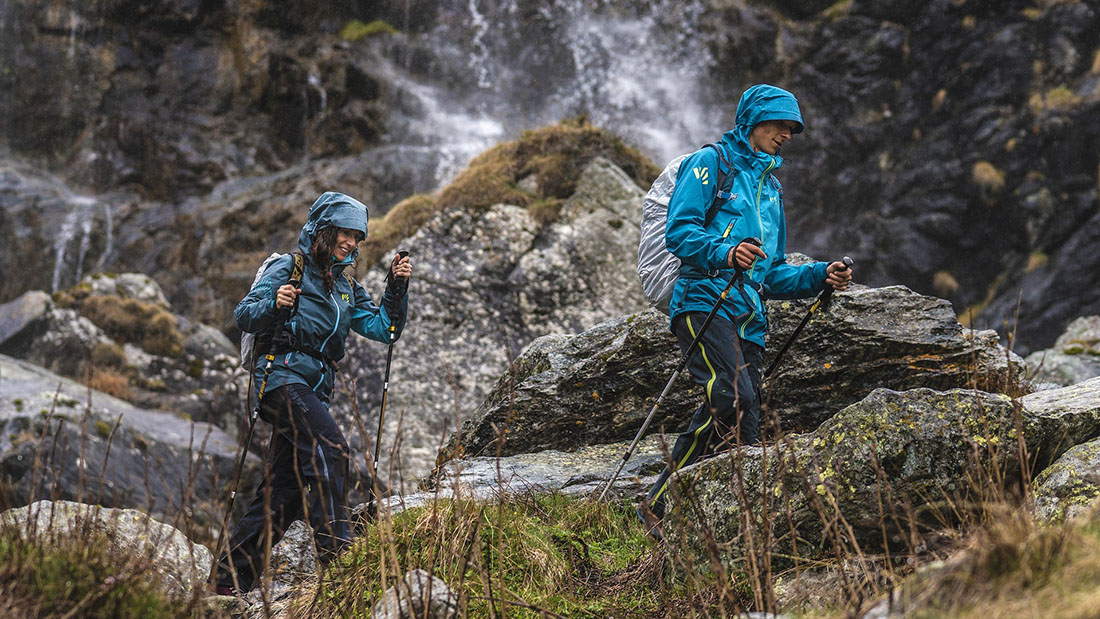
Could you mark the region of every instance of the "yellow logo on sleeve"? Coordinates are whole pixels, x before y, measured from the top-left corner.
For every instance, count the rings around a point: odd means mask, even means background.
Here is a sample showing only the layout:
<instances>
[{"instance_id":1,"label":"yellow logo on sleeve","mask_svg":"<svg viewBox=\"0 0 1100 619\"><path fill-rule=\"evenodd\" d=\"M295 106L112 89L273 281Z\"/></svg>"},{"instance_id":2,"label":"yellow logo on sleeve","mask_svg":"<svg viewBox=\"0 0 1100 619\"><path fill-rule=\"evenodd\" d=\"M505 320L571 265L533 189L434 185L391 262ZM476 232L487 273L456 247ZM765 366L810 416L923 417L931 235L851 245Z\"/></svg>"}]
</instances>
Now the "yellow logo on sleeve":
<instances>
[{"instance_id":1,"label":"yellow logo on sleeve","mask_svg":"<svg viewBox=\"0 0 1100 619\"><path fill-rule=\"evenodd\" d=\"M345 302L350 303L350 294L346 293L341 293L341 297Z\"/></svg>"},{"instance_id":2,"label":"yellow logo on sleeve","mask_svg":"<svg viewBox=\"0 0 1100 619\"><path fill-rule=\"evenodd\" d=\"M697 167L692 170L697 179L701 180L701 185L707 185L709 178L709 169L705 167Z\"/></svg>"}]
</instances>

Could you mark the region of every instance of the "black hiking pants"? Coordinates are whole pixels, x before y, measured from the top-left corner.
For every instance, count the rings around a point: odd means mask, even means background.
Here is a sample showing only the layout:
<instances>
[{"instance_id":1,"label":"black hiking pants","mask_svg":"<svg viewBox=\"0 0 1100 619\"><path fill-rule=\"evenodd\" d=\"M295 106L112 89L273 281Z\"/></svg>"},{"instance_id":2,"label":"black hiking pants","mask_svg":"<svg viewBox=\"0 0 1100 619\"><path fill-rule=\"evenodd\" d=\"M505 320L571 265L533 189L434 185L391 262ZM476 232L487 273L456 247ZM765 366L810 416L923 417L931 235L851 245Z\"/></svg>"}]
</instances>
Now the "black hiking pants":
<instances>
[{"instance_id":1,"label":"black hiking pants","mask_svg":"<svg viewBox=\"0 0 1100 619\"><path fill-rule=\"evenodd\" d=\"M689 360L687 367L694 382L704 388L704 401L694 413L689 426L677 439L670 453L670 460L647 496L648 508L659 518L663 517L669 476L677 470L693 463L708 452L725 437L737 444L752 445L758 443L761 402L761 386L763 370L763 347L739 338L733 323L716 315L703 335L698 347ZM699 311L678 315L672 325L682 351L686 351L708 315Z\"/></svg>"},{"instance_id":2,"label":"black hiking pants","mask_svg":"<svg viewBox=\"0 0 1100 619\"><path fill-rule=\"evenodd\" d=\"M217 585L234 587L239 592L249 591L263 566L265 528L270 521L271 545L277 543L294 520L307 519L313 530L321 562L329 561L350 542L349 514L347 504L348 446L340 429L322 402L309 387L298 383L277 388L264 396L260 415L273 426L265 464L266 474L245 514L237 524L230 539L228 555L219 557Z\"/></svg>"}]
</instances>

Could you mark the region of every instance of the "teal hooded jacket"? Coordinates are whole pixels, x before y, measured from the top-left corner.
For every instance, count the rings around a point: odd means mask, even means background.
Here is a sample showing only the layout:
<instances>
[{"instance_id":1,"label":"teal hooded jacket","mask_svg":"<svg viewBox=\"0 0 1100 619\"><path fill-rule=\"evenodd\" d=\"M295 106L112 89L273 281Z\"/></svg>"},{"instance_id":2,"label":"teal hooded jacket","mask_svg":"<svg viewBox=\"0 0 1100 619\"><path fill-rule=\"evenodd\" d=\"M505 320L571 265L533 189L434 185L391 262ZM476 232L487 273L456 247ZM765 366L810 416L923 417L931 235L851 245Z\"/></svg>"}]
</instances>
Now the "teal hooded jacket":
<instances>
[{"instance_id":1,"label":"teal hooded jacket","mask_svg":"<svg viewBox=\"0 0 1100 619\"><path fill-rule=\"evenodd\" d=\"M319 230L332 226L360 231L366 238L368 217L366 206L353 198L338 192L325 192L311 206L298 240L298 250L304 255L302 279L296 309L287 322L301 349L278 354L265 386L268 392L283 385L296 383L308 385L327 405L334 385L334 370L320 358L302 351L310 350L336 362L345 356L344 342L349 329L378 342L388 343L390 326L394 327L395 338L400 335L407 313L407 295L402 285L390 279L379 306L374 304L371 297L359 283L343 275L344 269L353 263L358 254L358 248L344 260L327 266L332 272L335 286L331 294L325 290L319 265L311 258L310 251ZM279 315L274 303L277 289L288 282L293 268L293 255L287 254L272 263L234 311L236 324L244 332L259 332L276 323ZM263 378L264 359L257 361L255 378L257 390Z\"/></svg>"},{"instance_id":2,"label":"teal hooded jacket","mask_svg":"<svg viewBox=\"0 0 1100 619\"><path fill-rule=\"evenodd\" d=\"M825 285L827 262L795 266L786 263L786 230L782 188L773 173L782 165L782 157L752 150L748 136L758 123L768 120L789 120L797 123L793 133L802 132L803 122L797 101L791 93L771 85L755 85L743 94L737 107L735 128L725 133L718 143L733 170L729 197L720 207L710 224L706 224L705 217L719 190L716 184L720 161L718 153L708 147L689 155L681 164L667 211L666 248L681 260L680 276L674 288L669 308L672 319L686 312L710 312L734 272L727 265L728 253L746 238L759 238L767 258L758 258L745 274L747 301L736 290L728 296L717 314L734 323L741 338L764 346L768 315L761 295L784 299L809 297L822 290Z\"/></svg>"}]
</instances>

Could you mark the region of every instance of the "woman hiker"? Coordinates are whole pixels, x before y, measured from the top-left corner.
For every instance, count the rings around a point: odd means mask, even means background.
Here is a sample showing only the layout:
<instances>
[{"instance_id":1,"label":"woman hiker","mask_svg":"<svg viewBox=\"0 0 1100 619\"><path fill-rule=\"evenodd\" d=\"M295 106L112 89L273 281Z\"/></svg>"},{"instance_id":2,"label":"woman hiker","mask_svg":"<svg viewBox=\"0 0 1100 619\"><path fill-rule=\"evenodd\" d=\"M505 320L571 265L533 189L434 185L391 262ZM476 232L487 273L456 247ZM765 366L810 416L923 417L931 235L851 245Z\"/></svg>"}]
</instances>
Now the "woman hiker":
<instances>
[{"instance_id":1,"label":"woman hiker","mask_svg":"<svg viewBox=\"0 0 1100 619\"><path fill-rule=\"evenodd\" d=\"M343 193L325 192L313 203L298 239L299 267L292 253L275 260L235 309L236 322L241 331L253 333L274 329L269 350L275 359L265 377L265 359L257 363L254 379L258 390L264 385L259 415L273 427L265 467L268 473L247 510L232 532L228 553L218 559L216 587L219 594L245 593L252 588L261 566L266 522L270 522L273 546L293 521L308 517L322 563L332 559L351 542L346 493L349 462L347 441L328 410L337 363L345 356L344 341L350 329L373 340L389 343L391 326L396 337L401 332L407 313L407 281L413 271L408 257L394 257L379 307L359 283L343 272L358 256L358 244L366 237L368 216L365 205ZM302 272L298 288L287 282L296 269Z\"/></svg>"}]
</instances>

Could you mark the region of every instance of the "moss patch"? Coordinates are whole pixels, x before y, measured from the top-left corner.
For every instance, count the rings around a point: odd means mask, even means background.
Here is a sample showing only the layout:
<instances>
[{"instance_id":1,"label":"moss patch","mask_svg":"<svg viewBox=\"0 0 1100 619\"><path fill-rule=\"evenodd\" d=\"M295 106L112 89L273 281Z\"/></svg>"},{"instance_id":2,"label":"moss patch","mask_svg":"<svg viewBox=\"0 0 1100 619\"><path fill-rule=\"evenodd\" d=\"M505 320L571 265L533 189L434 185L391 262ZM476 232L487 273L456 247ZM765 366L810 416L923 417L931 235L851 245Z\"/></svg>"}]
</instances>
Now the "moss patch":
<instances>
[{"instance_id":1,"label":"moss patch","mask_svg":"<svg viewBox=\"0 0 1100 619\"><path fill-rule=\"evenodd\" d=\"M573 194L584 167L597 157L607 158L625 171L640 188L647 189L660 172L659 168L636 148L627 145L615 134L589 124L582 116L550 126L524 132L518 140L502 143L473 159L467 168L450 185L434 196L415 195L399 203L380 220L372 224L367 241L361 249L361 257L370 265L387 256L400 240L410 235L437 213L449 208L485 208L501 203L527 207L536 220L544 224L556 221L562 200Z\"/></svg>"},{"instance_id":2,"label":"moss patch","mask_svg":"<svg viewBox=\"0 0 1100 619\"><path fill-rule=\"evenodd\" d=\"M366 23L359 20L351 20L341 30L339 36L343 39L350 42L355 42L365 38L381 35L389 35L398 33L397 29L388 23L382 20L376 20Z\"/></svg>"}]
</instances>

